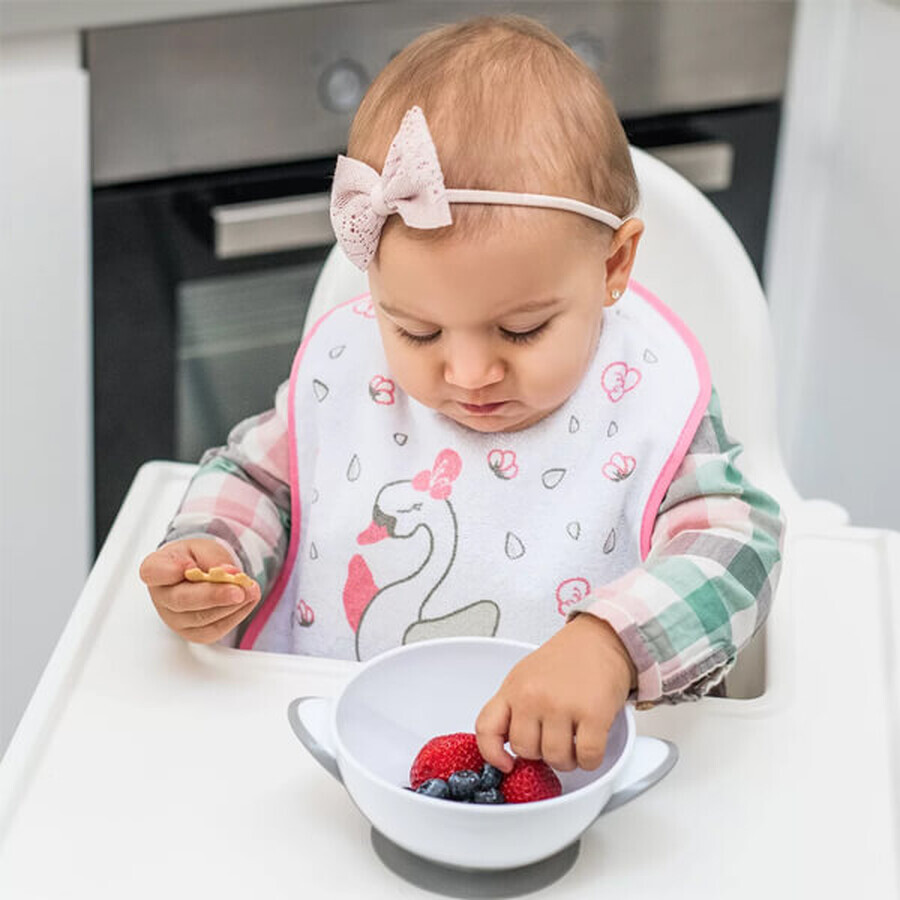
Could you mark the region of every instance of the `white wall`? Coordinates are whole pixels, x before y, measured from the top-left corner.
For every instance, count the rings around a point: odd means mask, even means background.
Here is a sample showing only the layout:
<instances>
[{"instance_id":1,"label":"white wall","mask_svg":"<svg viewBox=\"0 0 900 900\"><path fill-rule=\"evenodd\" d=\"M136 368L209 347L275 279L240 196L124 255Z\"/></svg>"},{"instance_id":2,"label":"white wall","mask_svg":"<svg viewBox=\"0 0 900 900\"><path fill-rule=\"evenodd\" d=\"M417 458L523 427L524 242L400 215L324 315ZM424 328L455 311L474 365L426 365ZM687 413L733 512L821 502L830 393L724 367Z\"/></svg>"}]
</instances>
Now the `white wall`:
<instances>
[{"instance_id":1,"label":"white wall","mask_svg":"<svg viewBox=\"0 0 900 900\"><path fill-rule=\"evenodd\" d=\"M77 34L0 41L0 568L0 755L6 746L80 592L90 561L91 507L90 418L89 197L87 79L81 68Z\"/></svg>"},{"instance_id":2,"label":"white wall","mask_svg":"<svg viewBox=\"0 0 900 900\"><path fill-rule=\"evenodd\" d=\"M781 430L788 467L801 494L835 499L849 510L853 524L900 528L900 190L900 3L883 0L801 0L768 252L767 286L775 328L781 390Z\"/></svg>"}]
</instances>

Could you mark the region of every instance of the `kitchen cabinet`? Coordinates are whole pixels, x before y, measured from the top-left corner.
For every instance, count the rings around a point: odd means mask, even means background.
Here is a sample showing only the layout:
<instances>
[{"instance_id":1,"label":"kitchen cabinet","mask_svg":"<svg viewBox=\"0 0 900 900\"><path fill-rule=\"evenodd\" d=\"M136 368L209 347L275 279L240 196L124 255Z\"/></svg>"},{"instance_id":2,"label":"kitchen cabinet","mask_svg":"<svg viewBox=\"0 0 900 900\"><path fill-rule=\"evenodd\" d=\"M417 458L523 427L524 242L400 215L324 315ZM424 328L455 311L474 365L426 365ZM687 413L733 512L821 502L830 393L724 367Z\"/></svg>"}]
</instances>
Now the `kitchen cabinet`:
<instances>
[{"instance_id":1,"label":"kitchen cabinet","mask_svg":"<svg viewBox=\"0 0 900 900\"><path fill-rule=\"evenodd\" d=\"M90 409L89 192L87 78L80 66L79 39L74 35L0 40L0 542L4 572L0 588L0 753L5 747L72 608L90 565L91 505Z\"/></svg>"}]
</instances>

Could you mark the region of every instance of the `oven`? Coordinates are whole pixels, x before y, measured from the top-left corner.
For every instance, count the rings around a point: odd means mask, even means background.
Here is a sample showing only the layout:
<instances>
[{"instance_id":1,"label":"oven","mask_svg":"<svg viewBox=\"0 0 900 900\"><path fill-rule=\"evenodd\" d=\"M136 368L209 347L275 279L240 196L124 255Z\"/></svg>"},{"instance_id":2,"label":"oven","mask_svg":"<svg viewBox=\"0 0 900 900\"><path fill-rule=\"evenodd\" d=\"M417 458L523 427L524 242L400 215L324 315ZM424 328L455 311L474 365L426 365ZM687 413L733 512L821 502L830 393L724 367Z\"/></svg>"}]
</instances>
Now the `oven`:
<instances>
[{"instance_id":1,"label":"oven","mask_svg":"<svg viewBox=\"0 0 900 900\"><path fill-rule=\"evenodd\" d=\"M328 192L336 154L343 148L354 110L373 75L405 44L432 25L488 11L516 11L539 18L569 43L605 80L632 143L656 154L699 186L731 221L761 273L794 10L793 3L777 0L740 4L680 0L420 3L376 2L327 3L266 12L94 30L85 36L85 54L91 82L93 267L95 520L98 549L139 465L154 457L195 462L205 448L225 442L230 425L271 405L276 386L288 375L316 278L334 240L328 217Z\"/></svg>"},{"instance_id":2,"label":"oven","mask_svg":"<svg viewBox=\"0 0 900 900\"><path fill-rule=\"evenodd\" d=\"M205 448L224 442L231 424L271 406L276 386L286 377L301 334L305 311L321 267L334 240L328 214L329 186L335 160L327 158L284 165L167 178L95 189L93 199L94 276L93 280L95 492L98 550L139 464L151 458L197 461Z\"/></svg>"}]
</instances>

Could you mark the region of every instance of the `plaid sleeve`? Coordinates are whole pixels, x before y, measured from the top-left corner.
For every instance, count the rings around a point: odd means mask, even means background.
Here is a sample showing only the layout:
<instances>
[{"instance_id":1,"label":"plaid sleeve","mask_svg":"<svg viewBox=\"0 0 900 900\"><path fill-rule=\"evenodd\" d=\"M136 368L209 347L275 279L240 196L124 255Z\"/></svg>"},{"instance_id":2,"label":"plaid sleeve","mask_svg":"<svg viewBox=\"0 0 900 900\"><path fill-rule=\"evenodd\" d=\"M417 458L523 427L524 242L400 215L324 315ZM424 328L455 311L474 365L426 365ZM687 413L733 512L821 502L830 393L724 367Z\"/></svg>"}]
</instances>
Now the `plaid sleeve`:
<instances>
[{"instance_id":1,"label":"plaid sleeve","mask_svg":"<svg viewBox=\"0 0 900 900\"><path fill-rule=\"evenodd\" d=\"M236 564L258 582L264 595L279 571L285 555L290 529L290 491L287 405L288 401L288 381L277 390L274 409L242 421L230 432L226 446L211 449L204 454L183 498L178 511L169 525L163 543L193 537L205 537L215 539L232 553Z\"/></svg>"},{"instance_id":2,"label":"plaid sleeve","mask_svg":"<svg viewBox=\"0 0 900 900\"><path fill-rule=\"evenodd\" d=\"M743 447L731 440L724 430L718 396L714 390L706 413L660 507L651 540L651 550L642 565L613 582L594 591L580 609L610 622L627 648L638 670L637 706L699 698L720 682L733 664L738 653L765 621L780 571L783 522L778 504L769 495L749 483L734 464Z\"/></svg>"}]
</instances>

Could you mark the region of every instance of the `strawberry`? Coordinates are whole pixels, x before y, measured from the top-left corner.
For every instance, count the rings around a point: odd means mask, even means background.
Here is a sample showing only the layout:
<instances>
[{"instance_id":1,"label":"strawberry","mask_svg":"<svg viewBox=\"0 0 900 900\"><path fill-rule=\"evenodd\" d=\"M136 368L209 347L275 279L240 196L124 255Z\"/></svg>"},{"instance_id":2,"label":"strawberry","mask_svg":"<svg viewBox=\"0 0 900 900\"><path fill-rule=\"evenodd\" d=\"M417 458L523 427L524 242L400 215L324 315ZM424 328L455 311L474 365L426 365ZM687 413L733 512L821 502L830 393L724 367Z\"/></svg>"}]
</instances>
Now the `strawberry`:
<instances>
[{"instance_id":1,"label":"strawberry","mask_svg":"<svg viewBox=\"0 0 900 900\"><path fill-rule=\"evenodd\" d=\"M424 782L432 778L448 779L451 774L460 770L468 770L481 771L484 761L479 751L475 734L467 733L454 733L434 737L422 747L411 766L409 778L411 787L415 790Z\"/></svg>"},{"instance_id":2,"label":"strawberry","mask_svg":"<svg viewBox=\"0 0 900 900\"><path fill-rule=\"evenodd\" d=\"M512 771L504 777L500 787L507 803L520 803L548 799L558 796L562 793L561 784L555 772L542 760L533 760L516 757Z\"/></svg>"}]
</instances>

